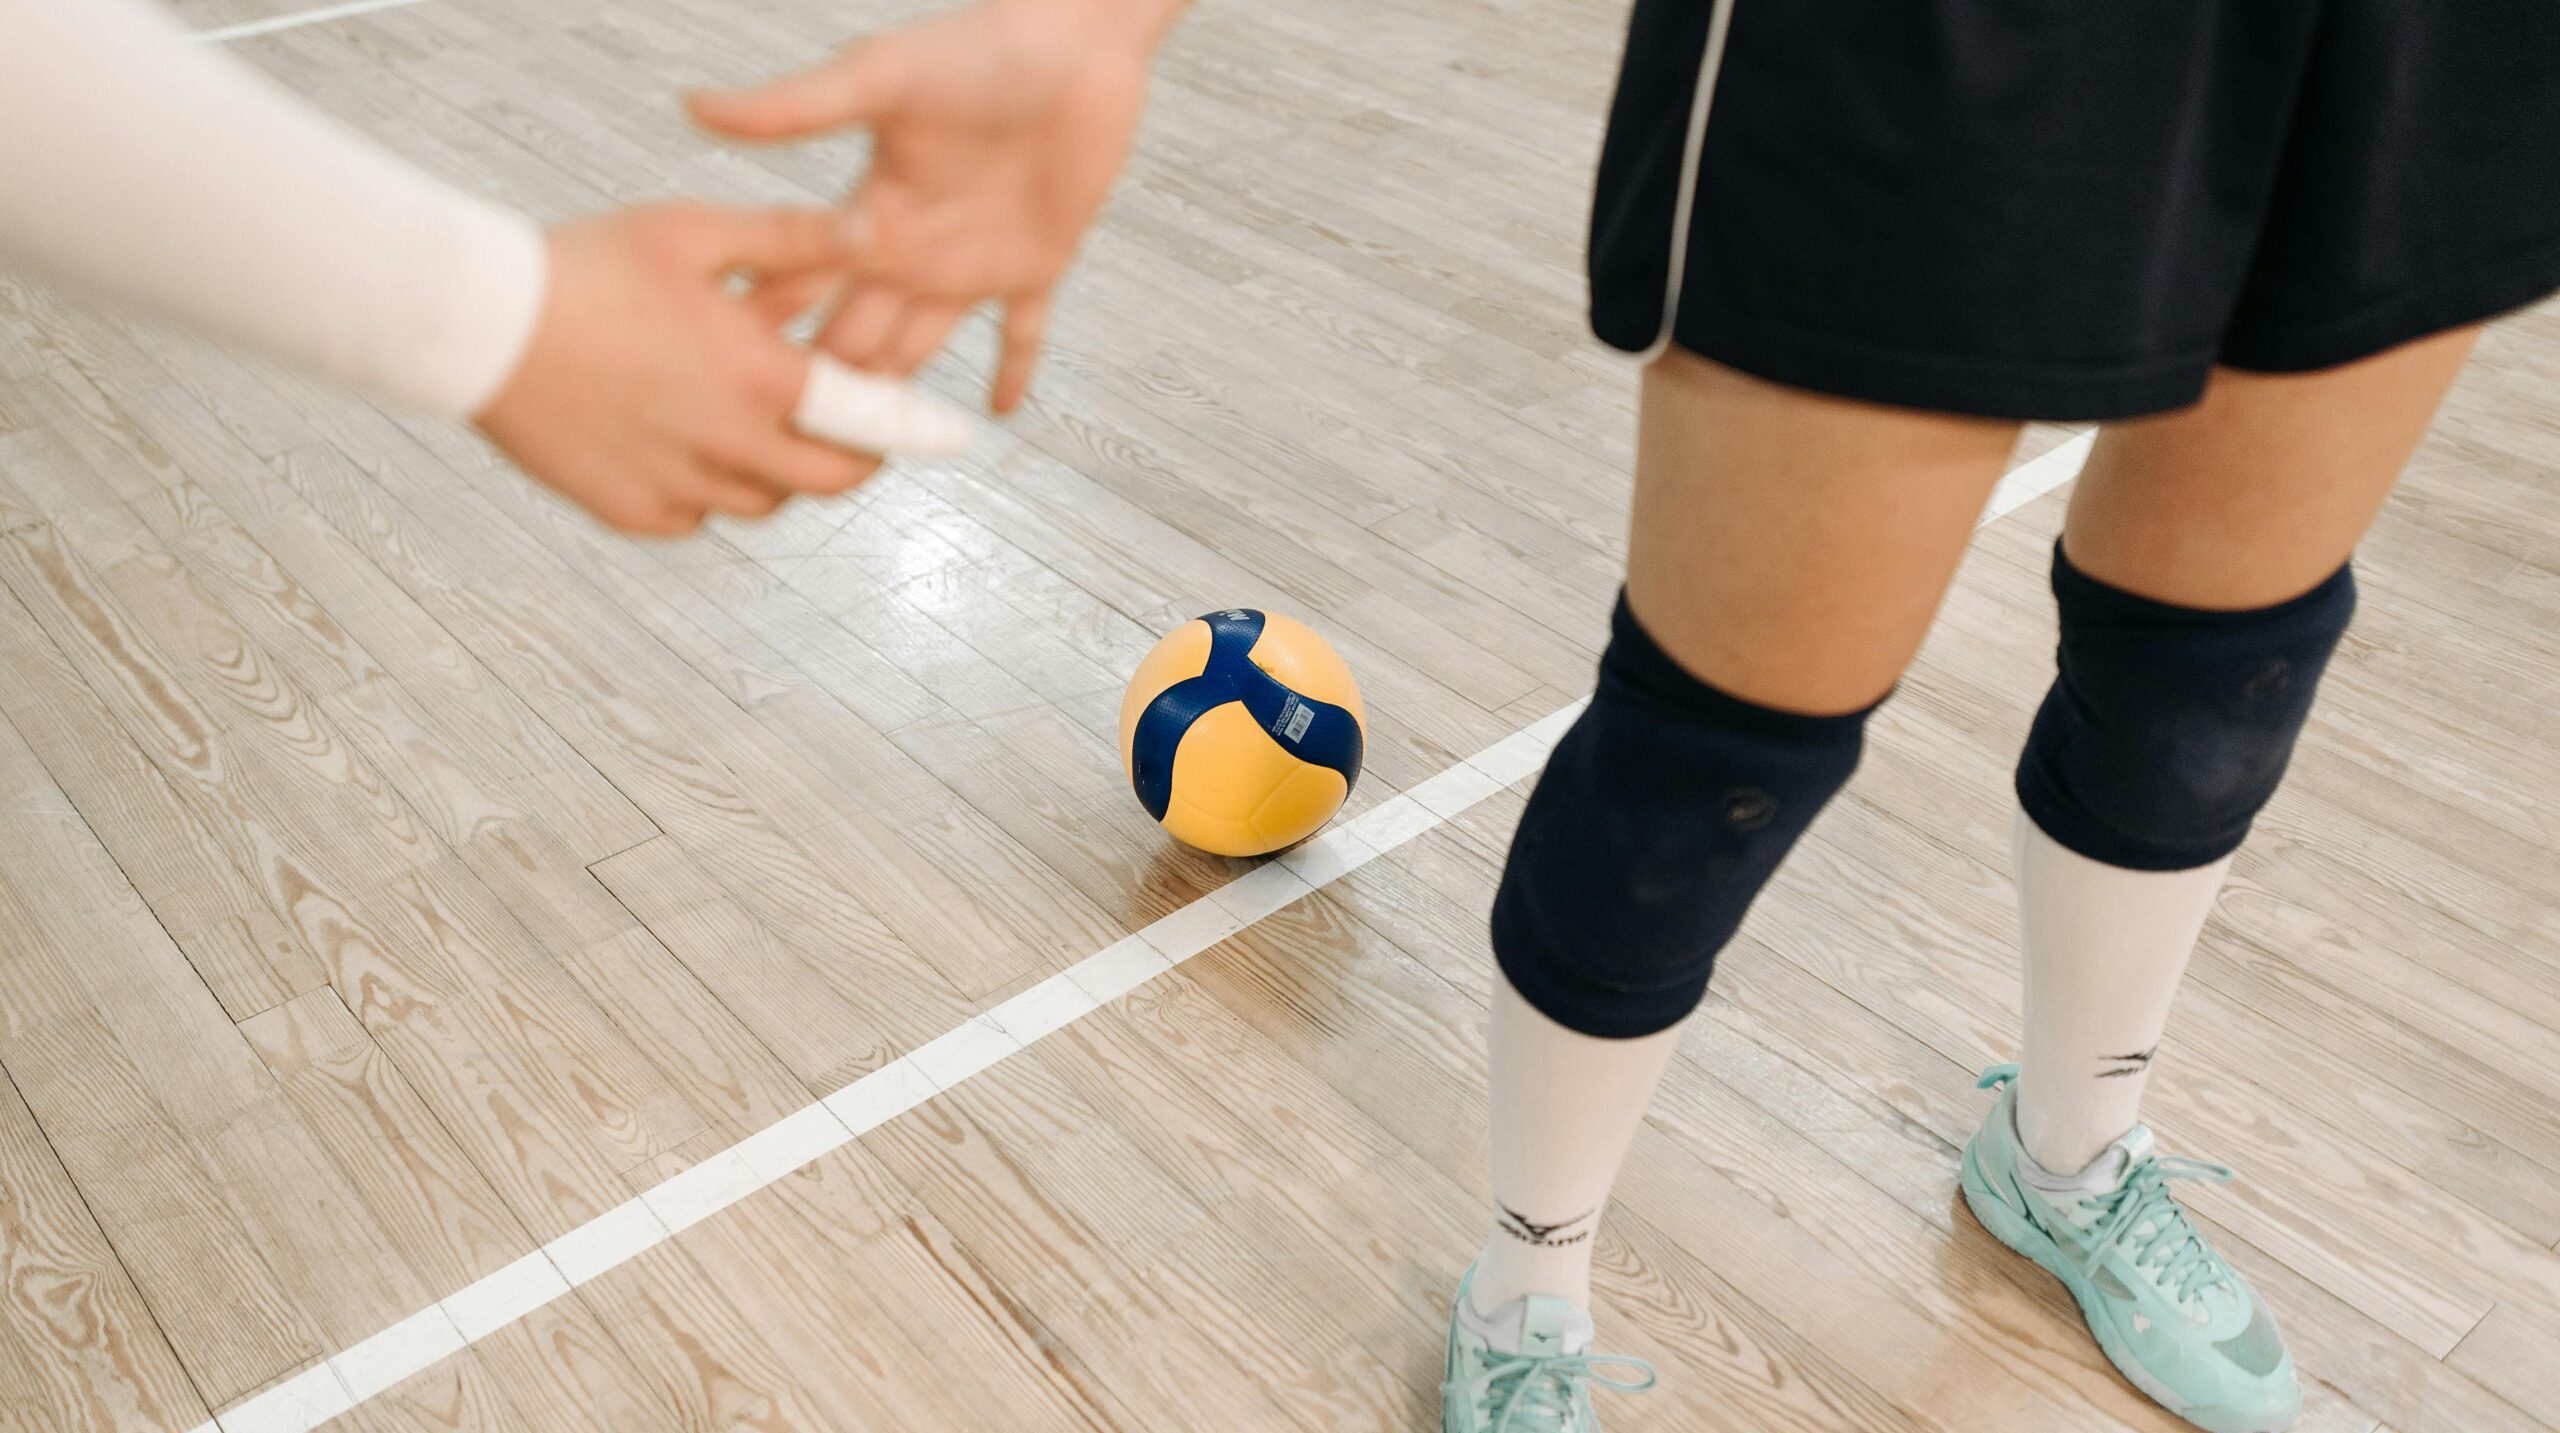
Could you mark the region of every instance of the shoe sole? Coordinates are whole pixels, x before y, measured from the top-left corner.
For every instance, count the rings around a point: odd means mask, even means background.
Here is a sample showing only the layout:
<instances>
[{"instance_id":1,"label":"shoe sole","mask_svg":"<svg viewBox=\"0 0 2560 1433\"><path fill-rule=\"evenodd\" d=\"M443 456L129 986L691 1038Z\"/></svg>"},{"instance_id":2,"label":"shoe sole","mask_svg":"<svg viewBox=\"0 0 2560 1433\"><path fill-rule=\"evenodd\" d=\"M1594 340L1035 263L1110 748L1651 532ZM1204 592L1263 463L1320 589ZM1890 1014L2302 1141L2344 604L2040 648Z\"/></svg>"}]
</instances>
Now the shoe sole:
<instances>
[{"instance_id":1,"label":"shoe sole","mask_svg":"<svg viewBox=\"0 0 2560 1433\"><path fill-rule=\"evenodd\" d=\"M2071 1293L2101 1351L2122 1376L2161 1407L2210 1433L2283 1433L2299 1419L2299 1408L2271 1422L2224 1410L2190 1405L2150 1375L2112 1333L2112 1326L2101 1317L2094 1289L2072 1268L2053 1239L1994 1194L1981 1171L1973 1142L1968 1142L1963 1154L1960 1183L1966 1205L1983 1228L2015 1253L2027 1258L2057 1280Z\"/></svg>"}]
</instances>

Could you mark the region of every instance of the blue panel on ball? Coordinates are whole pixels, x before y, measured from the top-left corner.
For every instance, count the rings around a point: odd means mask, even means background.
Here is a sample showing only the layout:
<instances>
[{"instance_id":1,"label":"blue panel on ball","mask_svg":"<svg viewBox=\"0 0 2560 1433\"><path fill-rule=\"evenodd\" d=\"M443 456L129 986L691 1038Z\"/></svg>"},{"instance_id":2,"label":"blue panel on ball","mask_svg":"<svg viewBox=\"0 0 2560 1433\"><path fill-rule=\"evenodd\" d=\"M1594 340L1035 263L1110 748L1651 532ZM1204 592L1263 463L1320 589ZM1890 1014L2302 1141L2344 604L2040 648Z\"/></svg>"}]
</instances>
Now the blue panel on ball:
<instances>
[{"instance_id":1,"label":"blue panel on ball","mask_svg":"<svg viewBox=\"0 0 2560 1433\"><path fill-rule=\"evenodd\" d=\"M1212 647L1202 674L1173 684L1151 701L1136 723L1132 736L1132 784L1144 808L1161 821L1170 803L1175 756L1183 737L1203 714L1230 701L1241 702L1266 732L1299 759L1340 772L1349 788L1356 783L1365 749L1359 723L1347 709L1298 694L1254 664L1249 657L1265 626L1263 613L1249 609L1229 609L1201 616L1212 632Z\"/></svg>"},{"instance_id":2,"label":"blue panel on ball","mask_svg":"<svg viewBox=\"0 0 2560 1433\"><path fill-rule=\"evenodd\" d=\"M1136 794L1151 817L1161 822L1170 803L1175 758L1180 742L1193 724L1208 711L1233 699L1228 683L1207 673L1175 683L1151 701L1134 727L1131 744L1131 779Z\"/></svg>"}]
</instances>

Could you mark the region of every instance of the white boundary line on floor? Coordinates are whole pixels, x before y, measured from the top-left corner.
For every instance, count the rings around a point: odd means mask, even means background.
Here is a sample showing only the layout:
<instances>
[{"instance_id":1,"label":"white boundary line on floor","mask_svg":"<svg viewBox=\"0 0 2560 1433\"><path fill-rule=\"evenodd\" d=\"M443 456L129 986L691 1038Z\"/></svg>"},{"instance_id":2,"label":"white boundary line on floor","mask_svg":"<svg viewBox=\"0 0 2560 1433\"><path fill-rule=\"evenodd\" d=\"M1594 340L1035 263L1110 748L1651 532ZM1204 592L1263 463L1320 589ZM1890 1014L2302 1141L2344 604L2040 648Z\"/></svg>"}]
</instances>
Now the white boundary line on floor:
<instances>
[{"instance_id":1,"label":"white boundary line on floor","mask_svg":"<svg viewBox=\"0 0 2560 1433\"><path fill-rule=\"evenodd\" d=\"M350 0L346 3L195 32L192 38L201 43L224 43L421 3L423 0Z\"/></svg>"},{"instance_id":2,"label":"white boundary line on floor","mask_svg":"<svg viewBox=\"0 0 2560 1433\"><path fill-rule=\"evenodd\" d=\"M2070 481L2080 472L2093 445L2097 430L2086 430L2005 475L1996 486L1977 526L1986 526Z\"/></svg>"},{"instance_id":3,"label":"white boundary line on floor","mask_svg":"<svg viewBox=\"0 0 2560 1433\"><path fill-rule=\"evenodd\" d=\"M1539 769L1555 743L1588 701L1570 704L968 1020L955 1028L570 1231L455 1293L218 1415L192 1433L306 1433L856 1139L881 1124L956 1086L1294 902L1452 819ZM2003 477L1979 522L1985 526L2072 479L2086 458L2093 435L2084 433Z\"/></svg>"}]
</instances>

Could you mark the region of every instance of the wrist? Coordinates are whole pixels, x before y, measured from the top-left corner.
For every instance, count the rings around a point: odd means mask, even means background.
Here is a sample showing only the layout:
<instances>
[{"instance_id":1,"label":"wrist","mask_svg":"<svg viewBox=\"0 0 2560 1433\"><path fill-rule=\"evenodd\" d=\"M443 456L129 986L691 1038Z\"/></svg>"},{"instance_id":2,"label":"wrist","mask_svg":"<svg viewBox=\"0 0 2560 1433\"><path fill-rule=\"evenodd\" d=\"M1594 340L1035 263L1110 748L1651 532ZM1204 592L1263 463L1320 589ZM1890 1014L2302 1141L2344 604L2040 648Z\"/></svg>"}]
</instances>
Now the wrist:
<instances>
[{"instance_id":1,"label":"wrist","mask_svg":"<svg viewBox=\"0 0 2560 1433\"><path fill-rule=\"evenodd\" d=\"M509 214L508 235L499 256L476 289L484 294L492 317L488 352L476 367L478 376L451 407L451 413L476 424L515 386L554 307L558 251L553 235L525 219Z\"/></svg>"}]
</instances>

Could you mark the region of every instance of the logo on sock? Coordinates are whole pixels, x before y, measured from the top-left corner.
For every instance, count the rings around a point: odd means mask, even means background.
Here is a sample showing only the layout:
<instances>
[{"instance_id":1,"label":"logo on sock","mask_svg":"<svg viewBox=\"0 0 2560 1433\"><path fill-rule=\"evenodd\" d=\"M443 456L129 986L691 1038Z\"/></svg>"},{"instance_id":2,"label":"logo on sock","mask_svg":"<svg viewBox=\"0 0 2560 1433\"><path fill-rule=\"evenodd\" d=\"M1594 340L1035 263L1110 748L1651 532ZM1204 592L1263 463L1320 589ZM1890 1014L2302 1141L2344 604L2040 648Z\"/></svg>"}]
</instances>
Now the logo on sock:
<instances>
[{"instance_id":1,"label":"logo on sock","mask_svg":"<svg viewBox=\"0 0 2560 1433\"><path fill-rule=\"evenodd\" d=\"M2134 1054L2118 1056L2101 1056L2101 1060L2117 1066L2100 1072L2096 1078L2120 1078L2139 1074L2146 1070L2156 1054L2157 1045Z\"/></svg>"},{"instance_id":2,"label":"logo on sock","mask_svg":"<svg viewBox=\"0 0 2560 1433\"><path fill-rule=\"evenodd\" d=\"M1498 1227L1508 1235L1532 1246L1549 1248L1570 1246L1589 1239L1592 1231L1587 1228L1566 1236L1559 1233L1592 1220L1598 1209L1559 1223L1541 1224L1528 1219L1506 1206L1502 1206Z\"/></svg>"}]
</instances>

